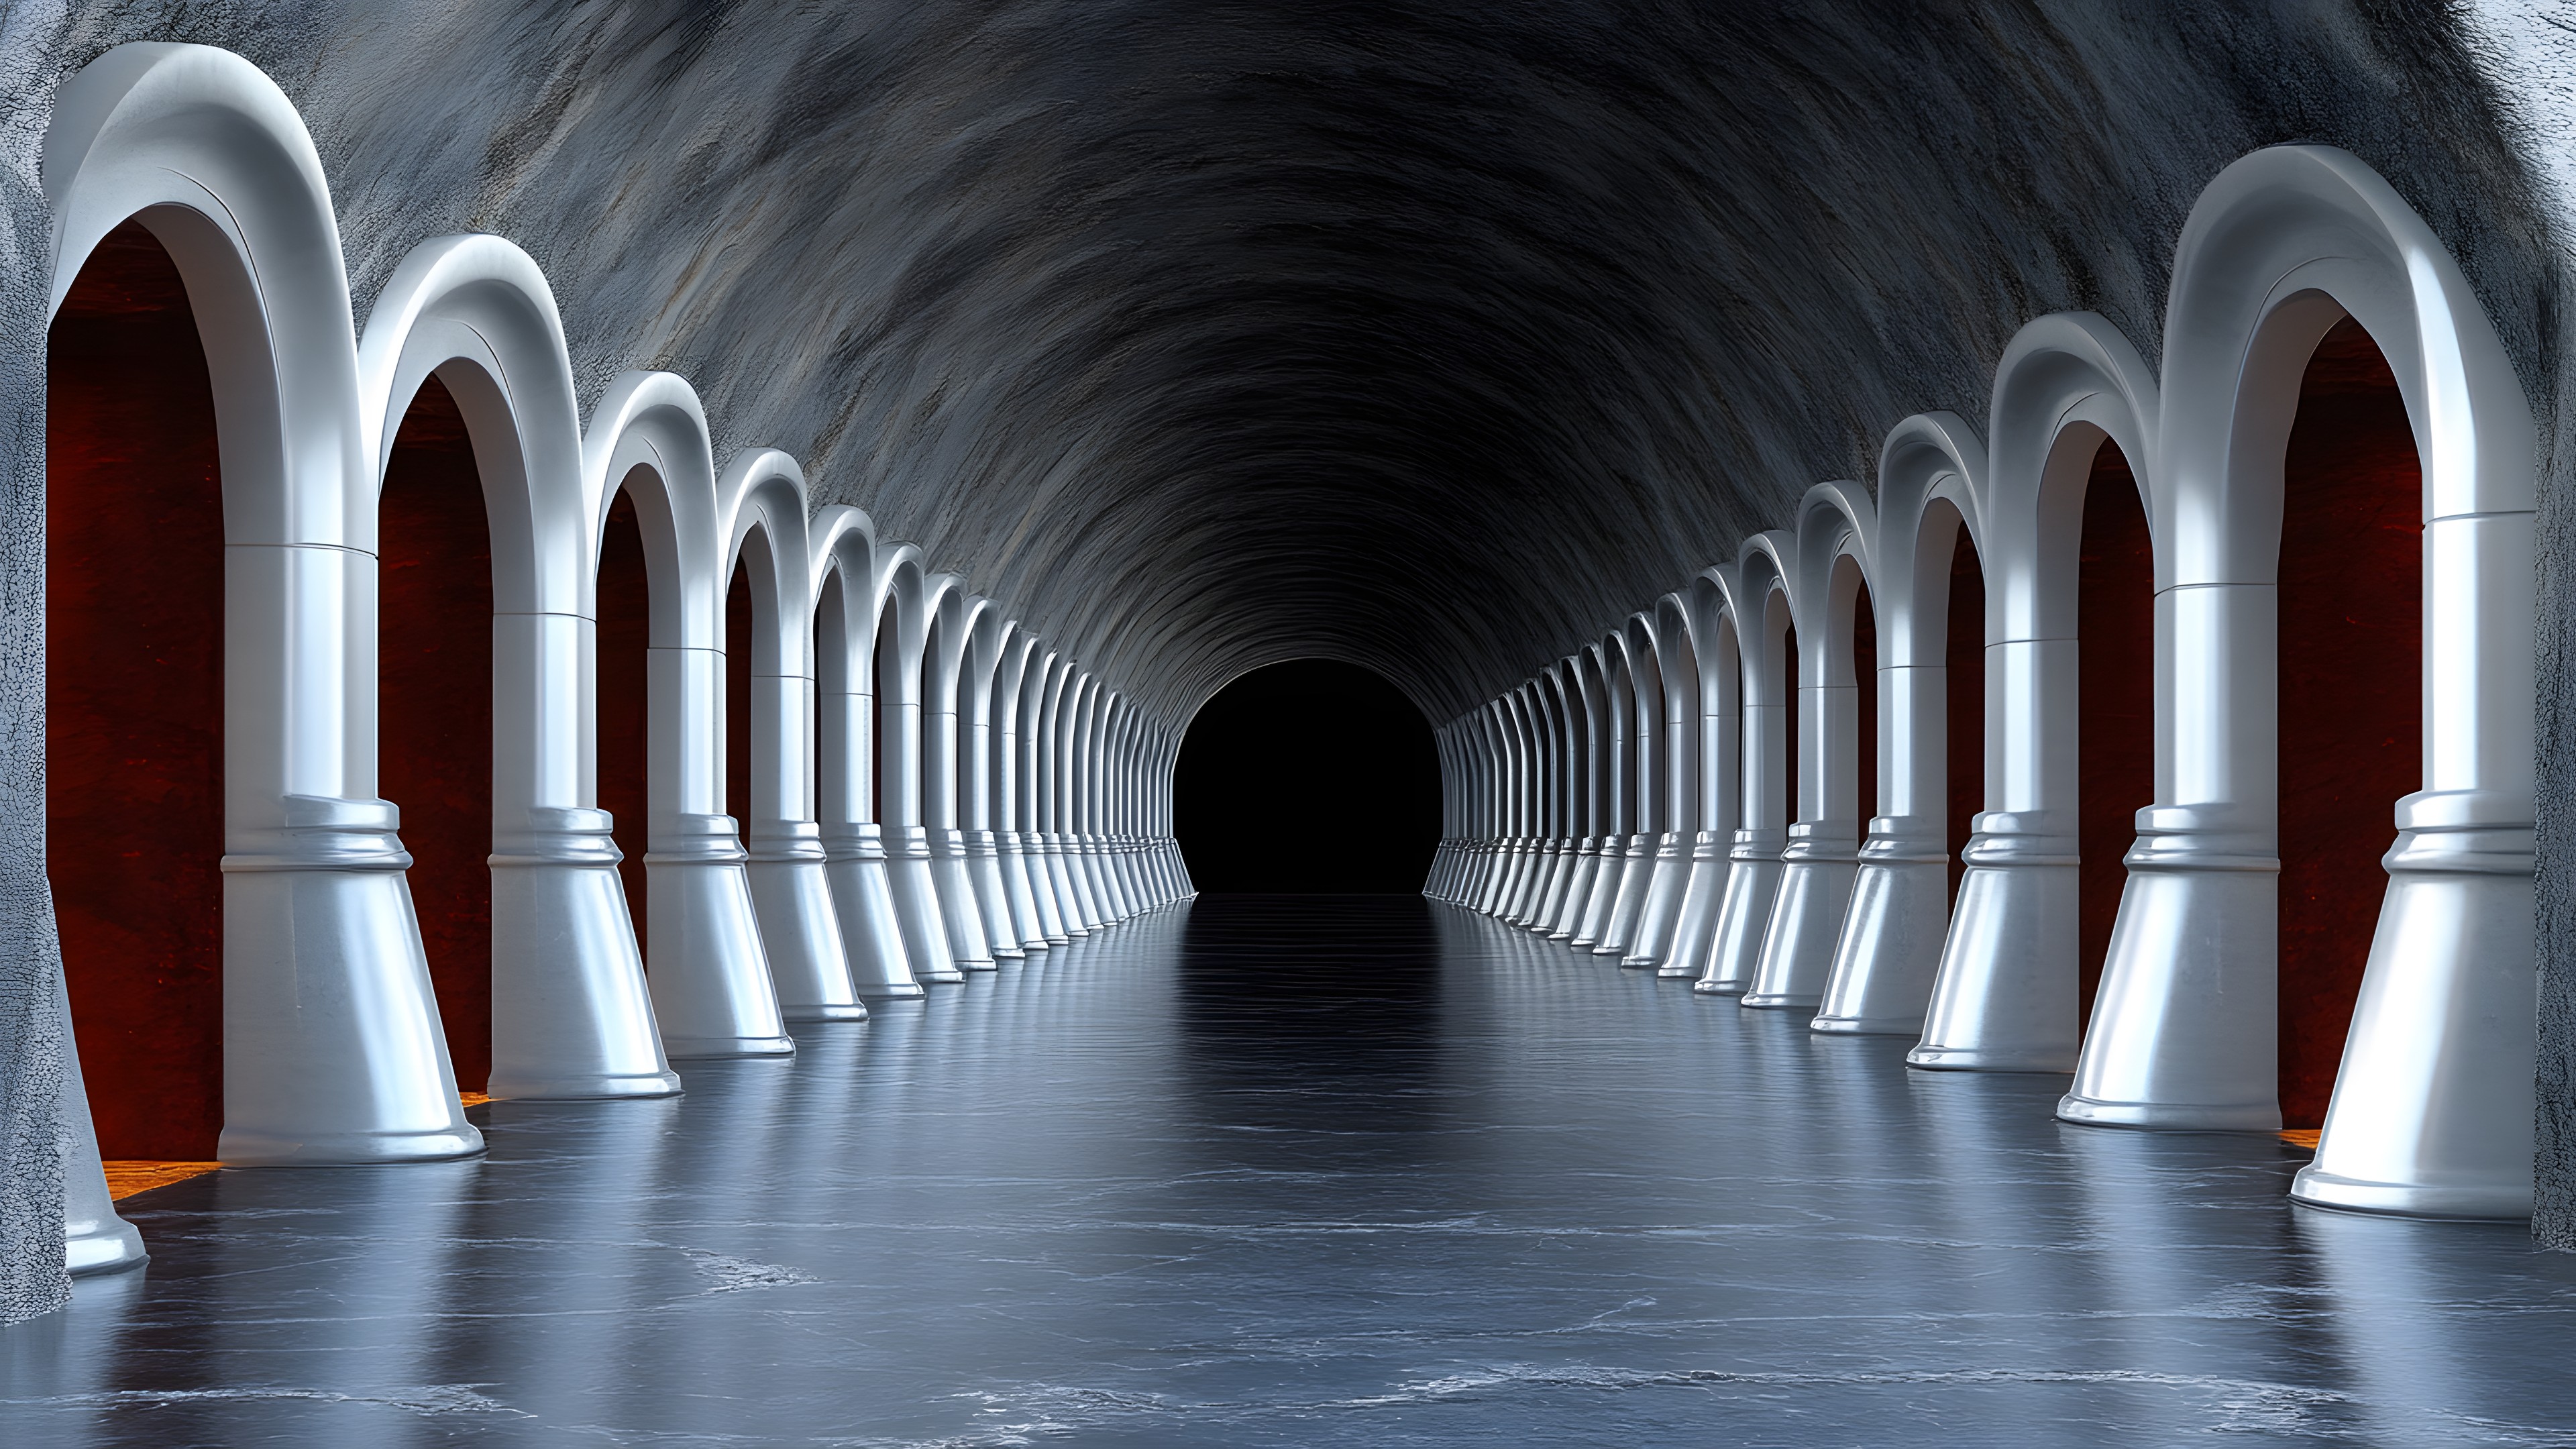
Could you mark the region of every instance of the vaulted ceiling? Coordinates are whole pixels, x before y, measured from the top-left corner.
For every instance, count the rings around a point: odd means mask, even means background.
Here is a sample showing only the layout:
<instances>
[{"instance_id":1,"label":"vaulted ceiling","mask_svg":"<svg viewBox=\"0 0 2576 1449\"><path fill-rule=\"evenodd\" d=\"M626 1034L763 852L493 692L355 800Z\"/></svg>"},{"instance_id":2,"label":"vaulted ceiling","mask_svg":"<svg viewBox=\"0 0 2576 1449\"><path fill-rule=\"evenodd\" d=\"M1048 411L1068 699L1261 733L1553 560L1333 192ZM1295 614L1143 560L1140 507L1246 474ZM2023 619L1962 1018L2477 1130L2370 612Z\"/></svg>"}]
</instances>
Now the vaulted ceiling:
<instances>
[{"instance_id":1,"label":"vaulted ceiling","mask_svg":"<svg viewBox=\"0 0 2576 1449\"><path fill-rule=\"evenodd\" d=\"M800 456L824 501L849 502L1176 719L1245 668L1308 654L1376 667L1440 720L1508 686L1787 518L1807 485L1870 474L1879 438L1908 413L1948 408L1981 423L1992 365L2021 323L2055 309L2099 310L2153 358L2166 268L2191 199L2227 161L2274 141L2337 143L2383 171L2455 246L2519 356L2535 358L2546 252L2491 85L2453 15L2415 4L1996 4L1082 0L1013 4L171 4L58 24L67 67L127 38L204 40L260 62L304 109L333 182L359 305L417 240L458 229L499 231L533 252L554 280L587 396L629 366L679 370L702 391L724 452L763 443Z\"/></svg>"}]
</instances>

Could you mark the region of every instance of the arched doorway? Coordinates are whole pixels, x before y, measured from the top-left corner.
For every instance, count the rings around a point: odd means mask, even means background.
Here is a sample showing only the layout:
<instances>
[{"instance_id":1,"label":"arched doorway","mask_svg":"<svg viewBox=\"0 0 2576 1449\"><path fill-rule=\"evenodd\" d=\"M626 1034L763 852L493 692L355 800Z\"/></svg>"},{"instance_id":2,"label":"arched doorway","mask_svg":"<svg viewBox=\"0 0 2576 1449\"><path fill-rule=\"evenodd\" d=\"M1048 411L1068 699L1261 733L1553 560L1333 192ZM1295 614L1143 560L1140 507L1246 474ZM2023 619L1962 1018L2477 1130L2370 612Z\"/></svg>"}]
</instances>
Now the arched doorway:
<instances>
[{"instance_id":1,"label":"arched doorway","mask_svg":"<svg viewBox=\"0 0 2576 1449\"><path fill-rule=\"evenodd\" d=\"M648 933L648 877L644 858L648 847L649 648L651 637L651 586L641 528L632 496L621 486L610 506L602 537L596 586L595 729L598 806L612 815L615 841L623 857L619 868L629 910L649 970L654 959Z\"/></svg>"},{"instance_id":2,"label":"arched doorway","mask_svg":"<svg viewBox=\"0 0 2576 1449\"><path fill-rule=\"evenodd\" d=\"M1192 878L1201 892L1326 893L1414 893L1420 889L1440 834L1440 786L1433 734L1419 709L1382 676L1355 664L1302 658L1257 669L1232 681L1200 708L1183 739L1174 777L1175 830Z\"/></svg>"},{"instance_id":3,"label":"arched doorway","mask_svg":"<svg viewBox=\"0 0 2576 1449\"><path fill-rule=\"evenodd\" d=\"M2154 571L2152 542L2136 479L2119 445L2105 438L2094 453L2083 496L2077 576L2078 944L2078 1031L2089 1029L2092 1005L2102 975L2128 874L2125 858L2137 834L2136 813L2154 803Z\"/></svg>"},{"instance_id":4,"label":"arched doorway","mask_svg":"<svg viewBox=\"0 0 2576 1449\"><path fill-rule=\"evenodd\" d=\"M1949 562L1943 642L1944 690L1944 844L1947 855L1948 898L1954 908L1966 868L1964 853L1985 798L1986 711L1985 646L1987 608L1983 566L1969 529L1958 524Z\"/></svg>"},{"instance_id":5,"label":"arched doorway","mask_svg":"<svg viewBox=\"0 0 2576 1449\"><path fill-rule=\"evenodd\" d=\"M2348 317L2326 332L2308 361L2286 450L2279 572L2279 1090L2284 1130L2313 1131L2322 1127L2388 879L2379 862L2393 837L2392 807L2421 784L2422 479L2416 446L2397 381L2367 331Z\"/></svg>"},{"instance_id":6,"label":"arched doorway","mask_svg":"<svg viewBox=\"0 0 2576 1449\"><path fill-rule=\"evenodd\" d=\"M378 658L380 790L401 809L401 837L413 860L408 879L452 1062L461 1089L483 1093L492 1068L491 883L487 859L493 848L493 590L490 534L471 439L455 399L435 376L425 382L403 417L387 461L379 507L380 593Z\"/></svg>"},{"instance_id":7,"label":"arched doorway","mask_svg":"<svg viewBox=\"0 0 2576 1449\"><path fill-rule=\"evenodd\" d=\"M180 271L149 229L129 221L99 243L71 288L49 331L47 411L47 869L99 1148L106 1159L212 1160L223 1124L222 882L218 867L224 846L224 525L215 411L205 355Z\"/></svg>"}]
</instances>

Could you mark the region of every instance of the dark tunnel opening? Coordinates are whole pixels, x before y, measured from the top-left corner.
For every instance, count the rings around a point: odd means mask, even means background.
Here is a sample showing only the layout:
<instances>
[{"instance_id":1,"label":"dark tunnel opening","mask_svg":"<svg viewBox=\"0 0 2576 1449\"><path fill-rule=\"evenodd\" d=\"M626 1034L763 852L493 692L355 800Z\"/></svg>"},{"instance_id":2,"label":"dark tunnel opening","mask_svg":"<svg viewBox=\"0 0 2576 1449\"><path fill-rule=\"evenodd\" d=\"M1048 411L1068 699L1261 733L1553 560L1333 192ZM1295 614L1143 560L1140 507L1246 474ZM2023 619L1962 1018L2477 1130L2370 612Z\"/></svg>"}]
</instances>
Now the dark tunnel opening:
<instances>
[{"instance_id":1,"label":"dark tunnel opening","mask_svg":"<svg viewBox=\"0 0 2576 1449\"><path fill-rule=\"evenodd\" d=\"M1440 781L1432 731L1418 708L1379 674L1351 664L1309 658L1272 665L1239 677L1206 703L1190 725L1176 764L1173 826L1197 888L1205 892L1306 893L1414 893L1421 889L1439 839Z\"/></svg>"}]
</instances>

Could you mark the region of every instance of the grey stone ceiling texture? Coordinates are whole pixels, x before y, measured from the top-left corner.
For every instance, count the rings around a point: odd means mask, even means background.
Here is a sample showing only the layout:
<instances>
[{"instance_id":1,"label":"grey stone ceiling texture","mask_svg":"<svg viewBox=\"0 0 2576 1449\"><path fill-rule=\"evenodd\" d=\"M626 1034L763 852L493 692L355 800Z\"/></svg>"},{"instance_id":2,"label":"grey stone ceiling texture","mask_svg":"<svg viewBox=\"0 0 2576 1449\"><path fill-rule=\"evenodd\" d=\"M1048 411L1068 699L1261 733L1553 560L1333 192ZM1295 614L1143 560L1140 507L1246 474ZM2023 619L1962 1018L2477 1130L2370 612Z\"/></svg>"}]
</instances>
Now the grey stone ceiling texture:
<instances>
[{"instance_id":1,"label":"grey stone ceiling texture","mask_svg":"<svg viewBox=\"0 0 2576 1449\"><path fill-rule=\"evenodd\" d=\"M626 367L676 369L706 397L719 448L775 444L805 461L822 501L852 502L1176 720L1243 669L1308 654L1377 667L1440 720L1480 702L1726 555L1822 478L1869 478L1878 438L1907 413L1946 407L1981 421L1993 362L2022 322L2058 308L2100 310L2153 357L2174 238L2194 196L2228 161L2269 142L2332 142L2379 167L2459 251L2541 398L2552 271L2529 180L2465 22L2434 3L1552 3L1043 0L1041 4L293 3L115 5L68 17L12 6L6 60L23 97L128 38L200 40L248 55L298 102L333 181L359 309L412 244L456 229L500 232L535 254L555 283L588 399Z\"/></svg>"}]
</instances>

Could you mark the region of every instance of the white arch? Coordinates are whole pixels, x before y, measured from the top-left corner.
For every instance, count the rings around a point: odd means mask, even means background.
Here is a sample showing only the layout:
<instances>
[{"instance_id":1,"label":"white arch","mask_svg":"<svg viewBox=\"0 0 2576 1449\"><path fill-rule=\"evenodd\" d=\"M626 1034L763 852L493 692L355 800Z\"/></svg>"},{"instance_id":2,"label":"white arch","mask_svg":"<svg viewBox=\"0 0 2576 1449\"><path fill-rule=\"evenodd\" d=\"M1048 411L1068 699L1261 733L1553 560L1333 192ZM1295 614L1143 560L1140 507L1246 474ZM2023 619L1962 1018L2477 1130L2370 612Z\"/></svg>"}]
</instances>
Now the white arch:
<instances>
[{"instance_id":1,"label":"white arch","mask_svg":"<svg viewBox=\"0 0 2576 1449\"><path fill-rule=\"evenodd\" d=\"M703 409L686 381L670 373L628 372L613 380L594 409L584 438L582 484L589 519L593 585L610 509L621 488L632 501L643 541L651 589L647 676L647 921L644 941L653 1003L669 1056L777 1056L792 1053L757 926L743 850L734 821L723 812L722 717L724 550L715 476ZM584 679L584 694L595 697L595 680Z\"/></svg>"},{"instance_id":2,"label":"white arch","mask_svg":"<svg viewBox=\"0 0 2576 1449\"><path fill-rule=\"evenodd\" d=\"M1508 711L1510 732L1519 760L1509 878L1490 912L1515 925L1527 924L1558 841L1553 840L1550 812L1553 752L1536 700L1537 682L1525 681L1502 697Z\"/></svg>"},{"instance_id":3,"label":"white arch","mask_svg":"<svg viewBox=\"0 0 2576 1449\"><path fill-rule=\"evenodd\" d=\"M963 577L946 572L929 578L924 612L929 631L922 659L924 822L941 917L956 965L965 970L993 971L998 966L974 888L961 808L962 785L968 762L961 712L961 697L974 628L988 601L969 594Z\"/></svg>"},{"instance_id":4,"label":"white arch","mask_svg":"<svg viewBox=\"0 0 2576 1449\"><path fill-rule=\"evenodd\" d=\"M2144 487L2156 467L2155 439L2162 407L2156 378L2126 339L2094 313L2045 316L2020 329L1999 364L1988 417L1992 452L1980 510L1968 519L1987 587L1987 779L1922 1038L1908 1061L1937 1069L2066 1071L2074 1065L2078 1039L2078 765L2076 568L2088 478L2101 440L2116 442Z\"/></svg>"},{"instance_id":5,"label":"white arch","mask_svg":"<svg viewBox=\"0 0 2576 1449\"><path fill-rule=\"evenodd\" d=\"M1694 990L1709 994L1742 995L1755 979L1778 901L1790 820L1797 809L1787 771L1786 635L1801 619L1802 585L1794 566L1795 537L1784 530L1769 530L1744 541L1734 565L1715 580L1728 594L1728 612L1737 620L1743 687L1738 709L1741 786L1738 827L1730 851L1730 868L1706 969Z\"/></svg>"},{"instance_id":6,"label":"white arch","mask_svg":"<svg viewBox=\"0 0 2576 1449\"><path fill-rule=\"evenodd\" d=\"M1622 815L1620 848L1624 861L1611 910L1595 954L1616 956L1623 965L1651 965L1651 960L1632 959L1632 950L1661 862L1659 849L1666 811L1658 796L1663 787L1663 685L1652 618L1640 613L1625 621L1604 640L1604 657L1617 660L1623 733L1618 752L1625 776L1620 792Z\"/></svg>"},{"instance_id":7,"label":"white arch","mask_svg":"<svg viewBox=\"0 0 2576 1449\"><path fill-rule=\"evenodd\" d=\"M755 914L783 1018L789 1021L865 1020L828 882L828 858L817 815L815 608L807 518L807 485L795 459L773 448L741 452L729 463L716 488L725 551L718 577L727 591L736 568L747 567L753 615L750 685L748 818L740 824Z\"/></svg>"},{"instance_id":8,"label":"white arch","mask_svg":"<svg viewBox=\"0 0 2576 1449\"><path fill-rule=\"evenodd\" d=\"M1057 802L1060 769L1056 738L1061 722L1061 694L1072 663L1059 653L1050 650L1028 686L1024 702L1023 777L1027 782L1023 836L1037 906L1051 947L1088 934L1070 907L1063 861L1064 848Z\"/></svg>"},{"instance_id":9,"label":"white arch","mask_svg":"<svg viewBox=\"0 0 2576 1449\"><path fill-rule=\"evenodd\" d=\"M919 1000L926 992L913 973L892 891L875 787L878 727L874 679L881 578L873 524L864 512L841 504L822 509L810 526L811 590L817 601L817 820L825 857L825 872L855 991L868 1002Z\"/></svg>"},{"instance_id":10,"label":"white arch","mask_svg":"<svg viewBox=\"0 0 2576 1449\"><path fill-rule=\"evenodd\" d=\"M992 782L990 826L1013 937L1024 955L1049 949L1052 945L1039 909L1024 832L1029 785L1023 736L1028 732L1027 711L1035 680L1044 666L1043 641L1017 621L1012 621L998 647L998 663L990 686L993 718L990 766Z\"/></svg>"},{"instance_id":11,"label":"white arch","mask_svg":"<svg viewBox=\"0 0 2576 1449\"><path fill-rule=\"evenodd\" d=\"M882 796L877 802L892 895L906 954L916 981L929 984L962 982L964 975L948 935L936 883L923 790L924 744L923 656L929 637L927 613L934 605L919 548L906 542L879 545L872 615L876 630L875 664Z\"/></svg>"},{"instance_id":12,"label":"white arch","mask_svg":"<svg viewBox=\"0 0 2576 1449\"><path fill-rule=\"evenodd\" d=\"M2322 1144L2293 1195L2338 1207L2451 1216L2523 1216L2530 1208L2533 1065L2532 811L2533 423L2523 392L2474 294L2430 228L2366 165L2331 147L2267 148L2230 165L2203 194L2183 232L2168 306L2164 398L2151 491L2158 534L2158 804L2145 815L2093 1025L2061 1117L2131 1126L2275 1127L2276 810L2273 601L2283 454L2308 353L2328 327L2349 314L2370 332L2398 380L2423 463L2424 788L2397 803L2391 877Z\"/></svg>"},{"instance_id":13,"label":"white arch","mask_svg":"<svg viewBox=\"0 0 2576 1449\"><path fill-rule=\"evenodd\" d=\"M1795 560L1805 605L1798 613L1798 779L1793 783L1795 820L1780 853L1781 879L1758 965L1739 1005L1809 1012L1821 1005L1856 877L1862 823L1858 811L1857 739L1863 700L1854 669L1854 612L1858 589L1867 587L1875 607L1881 593L1874 506L1856 483L1828 482L1809 489L1799 512Z\"/></svg>"},{"instance_id":14,"label":"white arch","mask_svg":"<svg viewBox=\"0 0 2576 1449\"><path fill-rule=\"evenodd\" d=\"M1088 930L1099 931L1114 921L1098 882L1095 802L1097 721L1105 685L1097 676L1084 669L1072 683L1061 748L1066 759L1063 778L1067 849L1066 864L1077 913Z\"/></svg>"},{"instance_id":15,"label":"white arch","mask_svg":"<svg viewBox=\"0 0 2576 1449\"><path fill-rule=\"evenodd\" d=\"M1678 597L1685 611L1697 696L1691 703L1697 722L1697 795L1690 851L1690 874L1673 945L1658 975L1697 980L1707 975L1717 941L1721 907L1728 895L1734 845L1743 819L1741 806L1740 705L1743 672L1731 608L1730 570L1714 566L1696 576Z\"/></svg>"},{"instance_id":16,"label":"white arch","mask_svg":"<svg viewBox=\"0 0 2576 1449\"><path fill-rule=\"evenodd\" d=\"M1693 838L1698 830L1700 729L1698 712L1701 692L1687 604L1677 592L1660 597L1650 612L1638 615L1631 628L1642 628L1653 651L1660 717L1657 721L1653 871L1633 941L1622 965L1659 968L1670 958L1693 868Z\"/></svg>"},{"instance_id":17,"label":"white arch","mask_svg":"<svg viewBox=\"0 0 2576 1449\"><path fill-rule=\"evenodd\" d=\"M991 952L999 960L1025 959L1000 865L998 835L994 826L994 797L999 785L995 763L997 676L1003 664L1003 641L1011 626L995 603L979 594L970 627L960 685L960 816L970 886Z\"/></svg>"},{"instance_id":18,"label":"white arch","mask_svg":"<svg viewBox=\"0 0 2576 1449\"><path fill-rule=\"evenodd\" d=\"M48 314L59 307L98 241L130 218L151 229L183 274L206 355L219 431L226 555L225 855L223 860L225 1121L218 1152L229 1163L389 1162L456 1157L481 1151L481 1136L463 1117L406 888L395 808L377 797L373 676L375 561L364 527L372 492L367 430L360 418L352 317L333 211L318 157L290 101L248 61L208 46L132 43L112 50L63 83L43 145L42 180L54 218ZM68 1260L94 1270L140 1260L140 1247L106 1205L84 1101L62 1102L74 1148L67 1213L91 1226L67 1241Z\"/></svg>"},{"instance_id":19,"label":"white arch","mask_svg":"<svg viewBox=\"0 0 2576 1449\"><path fill-rule=\"evenodd\" d=\"M424 382L435 374L458 404L472 442L491 542L493 588L492 1072L488 1093L495 1098L587 1098L673 1095L680 1087L663 1054L606 813L595 808L583 668L594 647L590 534L582 484L582 442L565 344L552 293L534 261L506 239L463 234L426 241L406 256L377 298L358 349L360 413L379 490L401 421ZM369 538L377 532L373 503L363 519Z\"/></svg>"},{"instance_id":20,"label":"white arch","mask_svg":"<svg viewBox=\"0 0 2576 1449\"><path fill-rule=\"evenodd\" d=\"M1917 1035L1921 1030L1948 924L1946 625L1950 550L1960 520L1978 534L1986 452L1965 420L1947 412L1910 417L1893 429L1882 448L1879 472L1879 547L1873 591L1879 650L1874 706L1878 712L1878 815L1867 823L1850 904L1814 1029L1827 1032Z\"/></svg>"},{"instance_id":21,"label":"white arch","mask_svg":"<svg viewBox=\"0 0 2576 1449\"><path fill-rule=\"evenodd\" d=\"M1579 747L1570 761L1579 781L1576 847L1572 873L1562 915L1548 937L1581 949L1593 945L1604 876L1615 886L1616 857L1606 854L1615 808L1613 770L1618 739L1603 674L1603 663L1597 641L1568 656L1564 664L1569 714L1578 724Z\"/></svg>"}]
</instances>

